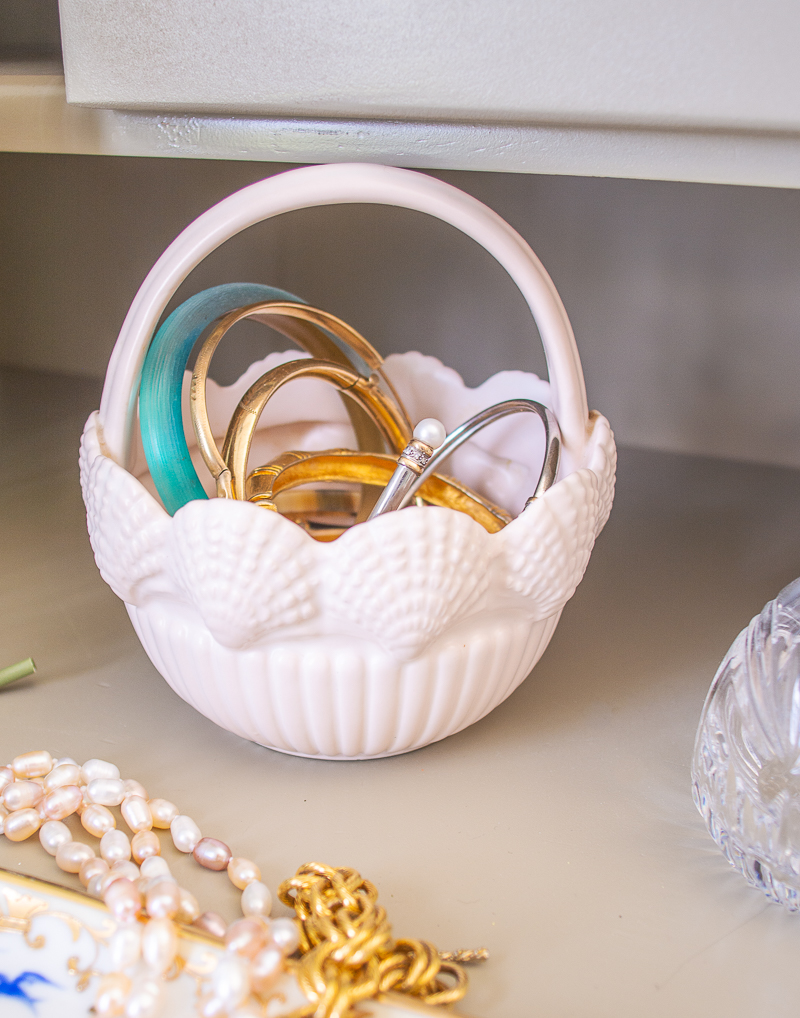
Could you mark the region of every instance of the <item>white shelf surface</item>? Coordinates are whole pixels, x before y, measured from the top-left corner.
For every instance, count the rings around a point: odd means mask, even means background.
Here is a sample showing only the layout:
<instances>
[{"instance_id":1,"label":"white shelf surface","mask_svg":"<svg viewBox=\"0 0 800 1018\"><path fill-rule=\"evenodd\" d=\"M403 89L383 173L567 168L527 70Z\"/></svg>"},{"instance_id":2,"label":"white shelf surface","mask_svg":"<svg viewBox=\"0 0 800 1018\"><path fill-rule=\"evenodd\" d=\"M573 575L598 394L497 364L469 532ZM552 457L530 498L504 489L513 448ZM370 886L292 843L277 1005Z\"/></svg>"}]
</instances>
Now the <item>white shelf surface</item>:
<instances>
[{"instance_id":1,"label":"white shelf surface","mask_svg":"<svg viewBox=\"0 0 800 1018\"><path fill-rule=\"evenodd\" d=\"M456 169L674 180L800 188L800 135L791 131L739 130L697 127L673 128L544 123L518 124L346 118L278 117L123 111L71 106L67 103L63 76L17 65L0 68L0 151L314 163L358 160L432 169Z\"/></svg>"},{"instance_id":2,"label":"white shelf surface","mask_svg":"<svg viewBox=\"0 0 800 1018\"><path fill-rule=\"evenodd\" d=\"M0 374L0 458L4 480L0 497L0 662L35 656L40 672L0 692L3 758L37 747L80 758L106 757L196 818L202 829L259 862L271 887L310 859L354 866L376 883L397 934L430 939L442 948L487 945L492 960L472 973L472 989L459 1010L483 1018L663 1018L697 1014L784 1018L796 1014L796 959L800 950L800 917L786 914L734 874L710 840L690 798L689 761L702 701L717 664L740 628L800 570L800 537L796 525L799 471L630 450L621 455L617 502L577 594L566 608L549 650L525 683L484 721L441 743L395 759L347 764L299 759L268 751L218 729L173 694L145 657L122 605L101 580L91 556L78 484L77 447L83 420L99 401L99 382L8 370ZM176 875L205 905L233 918L237 899L229 881L171 853ZM74 884L35 843L10 844L0 837L0 866Z\"/></svg>"}]
</instances>

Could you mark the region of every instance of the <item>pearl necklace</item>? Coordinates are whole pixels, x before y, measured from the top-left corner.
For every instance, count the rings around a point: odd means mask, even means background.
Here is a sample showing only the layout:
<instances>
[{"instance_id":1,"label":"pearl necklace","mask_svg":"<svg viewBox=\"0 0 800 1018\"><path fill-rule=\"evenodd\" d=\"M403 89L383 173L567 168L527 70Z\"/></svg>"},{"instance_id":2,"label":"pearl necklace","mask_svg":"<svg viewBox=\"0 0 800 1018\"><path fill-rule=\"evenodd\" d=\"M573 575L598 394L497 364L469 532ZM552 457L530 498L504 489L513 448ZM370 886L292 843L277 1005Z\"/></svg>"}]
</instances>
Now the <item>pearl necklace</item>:
<instances>
[{"instance_id":1,"label":"pearl necklace","mask_svg":"<svg viewBox=\"0 0 800 1018\"><path fill-rule=\"evenodd\" d=\"M299 931L294 919L269 919L273 898L254 861L234 856L224 841L202 836L197 824L168 800L150 797L138 780L123 780L116 765L96 758L81 765L69 757L55 759L44 750L24 753L0 770L0 831L11 841L23 841L38 831L41 844L63 871L77 875L89 894L102 899L118 924L108 943L114 971L100 978L93 1009L100 1018L156 1018L163 1006L162 980L180 958L176 923L189 924L223 940L227 950L208 977L206 991L198 1000L198 1014L206 1018L221 1018L255 1003L258 1014L272 987L286 968L285 959L299 947ZM241 890L242 918L227 926L219 914L201 911L195 895L179 887L160 851L160 842L153 829L169 829L177 851L190 854L203 868L226 872L232 883ZM85 830L100 841L98 855L90 845L75 841L64 820L77 813ZM110 807L118 807L133 837L118 828Z\"/></svg>"}]
</instances>

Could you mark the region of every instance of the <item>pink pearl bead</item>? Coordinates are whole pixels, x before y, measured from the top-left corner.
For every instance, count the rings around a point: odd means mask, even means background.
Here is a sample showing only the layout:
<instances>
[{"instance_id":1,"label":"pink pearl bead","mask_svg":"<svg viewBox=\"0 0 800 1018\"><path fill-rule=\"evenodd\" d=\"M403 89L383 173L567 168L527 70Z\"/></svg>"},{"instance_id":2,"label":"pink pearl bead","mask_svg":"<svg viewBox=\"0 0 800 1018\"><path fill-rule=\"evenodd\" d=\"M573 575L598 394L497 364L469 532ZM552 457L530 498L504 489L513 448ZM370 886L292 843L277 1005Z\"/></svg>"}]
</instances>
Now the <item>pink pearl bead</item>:
<instances>
[{"instance_id":1,"label":"pink pearl bead","mask_svg":"<svg viewBox=\"0 0 800 1018\"><path fill-rule=\"evenodd\" d=\"M62 820L75 813L82 800L82 790L76 785L64 785L54 789L45 796L40 808L50 820Z\"/></svg>"},{"instance_id":2,"label":"pink pearl bead","mask_svg":"<svg viewBox=\"0 0 800 1018\"><path fill-rule=\"evenodd\" d=\"M48 774L52 768L53 761L50 753L43 750L26 753L16 757L11 764L11 768L17 778L27 778L42 777Z\"/></svg>"},{"instance_id":3,"label":"pink pearl bead","mask_svg":"<svg viewBox=\"0 0 800 1018\"><path fill-rule=\"evenodd\" d=\"M102 898L106 887L110 881L108 871L93 875L89 880L86 886L87 893L91 896L95 897Z\"/></svg>"},{"instance_id":4,"label":"pink pearl bead","mask_svg":"<svg viewBox=\"0 0 800 1018\"><path fill-rule=\"evenodd\" d=\"M157 1018L163 1014L163 1003L164 991L159 979L146 975L135 982L126 1005L126 1018Z\"/></svg>"},{"instance_id":5,"label":"pink pearl bead","mask_svg":"<svg viewBox=\"0 0 800 1018\"><path fill-rule=\"evenodd\" d=\"M80 768L75 765L69 764L63 764L54 767L52 771L47 775L44 781L44 787L47 791L51 791L56 788L66 785L78 785L80 782Z\"/></svg>"},{"instance_id":6,"label":"pink pearl bead","mask_svg":"<svg viewBox=\"0 0 800 1018\"><path fill-rule=\"evenodd\" d=\"M63 845L58 850L55 857L57 865L64 871L70 873L79 873L84 862L95 857L95 852L90 846L83 843L73 841Z\"/></svg>"},{"instance_id":7,"label":"pink pearl bead","mask_svg":"<svg viewBox=\"0 0 800 1018\"><path fill-rule=\"evenodd\" d=\"M10 841L18 842L26 839L38 831L42 822L37 810L30 808L23 808L8 814L3 821L3 832Z\"/></svg>"},{"instance_id":8,"label":"pink pearl bead","mask_svg":"<svg viewBox=\"0 0 800 1018\"><path fill-rule=\"evenodd\" d=\"M230 861L227 868L228 874L231 881L238 889L242 890L251 882L261 880L261 873L259 867L253 862L245 858L234 857Z\"/></svg>"},{"instance_id":9,"label":"pink pearl bead","mask_svg":"<svg viewBox=\"0 0 800 1018\"><path fill-rule=\"evenodd\" d=\"M106 832L115 828L116 824L115 818L108 808L97 804L93 804L86 807L80 817L82 826L91 834L100 839Z\"/></svg>"},{"instance_id":10,"label":"pink pearl bead","mask_svg":"<svg viewBox=\"0 0 800 1018\"><path fill-rule=\"evenodd\" d=\"M179 888L179 908L176 917L176 921L186 924L191 924L195 922L201 914L199 904L195 896L190 892L183 888Z\"/></svg>"},{"instance_id":11,"label":"pink pearl bead","mask_svg":"<svg viewBox=\"0 0 800 1018\"><path fill-rule=\"evenodd\" d=\"M113 863L111 867L111 872L117 875L124 876L133 881L139 878L140 872L138 867L134 862L123 860L118 860Z\"/></svg>"},{"instance_id":12,"label":"pink pearl bead","mask_svg":"<svg viewBox=\"0 0 800 1018\"><path fill-rule=\"evenodd\" d=\"M200 915L191 925L206 932L215 937L222 939L225 935L227 927L223 918L217 913L208 911Z\"/></svg>"},{"instance_id":13,"label":"pink pearl bead","mask_svg":"<svg viewBox=\"0 0 800 1018\"><path fill-rule=\"evenodd\" d=\"M148 915L152 918L173 918L178 912L180 901L178 885L171 879L157 879L149 888L146 895L146 908Z\"/></svg>"},{"instance_id":14,"label":"pink pearl bead","mask_svg":"<svg viewBox=\"0 0 800 1018\"><path fill-rule=\"evenodd\" d=\"M141 897L133 882L124 877L120 877L109 884L106 888L104 894L104 901L114 917L120 922L124 923L131 922L137 918L141 911Z\"/></svg>"},{"instance_id":15,"label":"pink pearl bead","mask_svg":"<svg viewBox=\"0 0 800 1018\"><path fill-rule=\"evenodd\" d=\"M9 766L0 767L0 794L5 788L9 784L14 781L14 775L12 770Z\"/></svg>"},{"instance_id":16,"label":"pink pearl bead","mask_svg":"<svg viewBox=\"0 0 800 1018\"><path fill-rule=\"evenodd\" d=\"M172 821L178 814L178 809L176 805L168 800L156 798L149 801L148 805L152 816L154 827L162 829L168 829Z\"/></svg>"},{"instance_id":17,"label":"pink pearl bead","mask_svg":"<svg viewBox=\"0 0 800 1018\"><path fill-rule=\"evenodd\" d=\"M87 860L82 864L78 873L79 878L84 887L88 887L90 880L94 877L103 875L108 872L109 868L108 863L103 859L94 857Z\"/></svg>"},{"instance_id":18,"label":"pink pearl bead","mask_svg":"<svg viewBox=\"0 0 800 1018\"><path fill-rule=\"evenodd\" d=\"M226 869L232 856L230 848L220 840L206 837L201 839L196 845L192 853L195 861L206 868L216 871Z\"/></svg>"},{"instance_id":19,"label":"pink pearl bead","mask_svg":"<svg viewBox=\"0 0 800 1018\"><path fill-rule=\"evenodd\" d=\"M132 855L136 862L140 863L146 858L160 854L160 843L158 837L150 830L141 830L135 834L131 842Z\"/></svg>"},{"instance_id":20,"label":"pink pearl bead","mask_svg":"<svg viewBox=\"0 0 800 1018\"><path fill-rule=\"evenodd\" d=\"M275 947L269 946L257 954L251 965L251 977L254 989L259 993L263 993L275 982L284 970L284 956L280 950Z\"/></svg>"},{"instance_id":21,"label":"pink pearl bead","mask_svg":"<svg viewBox=\"0 0 800 1018\"><path fill-rule=\"evenodd\" d=\"M135 833L151 829L153 825L152 816L146 800L138 796L130 796L123 801L121 808L122 815L130 829Z\"/></svg>"},{"instance_id":22,"label":"pink pearl bead","mask_svg":"<svg viewBox=\"0 0 800 1018\"><path fill-rule=\"evenodd\" d=\"M135 779L124 779L124 797L135 796L142 798L146 800L149 798L143 785Z\"/></svg>"},{"instance_id":23,"label":"pink pearl bead","mask_svg":"<svg viewBox=\"0 0 800 1018\"><path fill-rule=\"evenodd\" d=\"M266 944L266 927L255 919L242 918L232 923L228 928L225 935L225 943L228 950L252 959Z\"/></svg>"},{"instance_id":24,"label":"pink pearl bead","mask_svg":"<svg viewBox=\"0 0 800 1018\"><path fill-rule=\"evenodd\" d=\"M105 890L116 880L123 878L130 880L137 886L137 890L142 891L138 884L139 874L138 868L135 864L128 862L117 862L105 874L101 876L99 886L99 893L101 897L105 894Z\"/></svg>"},{"instance_id":25,"label":"pink pearl bead","mask_svg":"<svg viewBox=\"0 0 800 1018\"><path fill-rule=\"evenodd\" d=\"M43 797L43 789L38 783L30 780L19 780L6 786L3 793L3 802L6 808L11 812L36 806Z\"/></svg>"}]
</instances>

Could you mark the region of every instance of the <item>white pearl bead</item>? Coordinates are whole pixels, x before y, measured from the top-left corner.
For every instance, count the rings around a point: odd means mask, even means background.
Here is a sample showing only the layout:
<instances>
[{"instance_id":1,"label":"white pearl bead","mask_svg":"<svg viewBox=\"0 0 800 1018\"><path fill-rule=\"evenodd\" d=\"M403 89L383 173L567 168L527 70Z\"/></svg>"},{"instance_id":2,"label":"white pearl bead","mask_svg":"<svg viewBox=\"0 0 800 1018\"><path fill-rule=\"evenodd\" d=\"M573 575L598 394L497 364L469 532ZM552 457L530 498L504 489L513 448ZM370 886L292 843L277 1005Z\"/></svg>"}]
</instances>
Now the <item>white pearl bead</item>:
<instances>
[{"instance_id":1,"label":"white pearl bead","mask_svg":"<svg viewBox=\"0 0 800 1018\"><path fill-rule=\"evenodd\" d=\"M59 848L64 844L71 842L73 838L69 828L61 821L52 820L44 823L39 832L39 836L40 842L47 853L52 856L56 855Z\"/></svg>"},{"instance_id":2,"label":"white pearl bead","mask_svg":"<svg viewBox=\"0 0 800 1018\"><path fill-rule=\"evenodd\" d=\"M89 800L94 803L106 806L118 806L124 799L124 785L120 779L106 778L97 778L89 782L86 790Z\"/></svg>"},{"instance_id":3,"label":"white pearl bead","mask_svg":"<svg viewBox=\"0 0 800 1018\"><path fill-rule=\"evenodd\" d=\"M11 768L17 778L27 778L42 777L48 774L54 765L50 752L42 750L29 752L15 757L11 764Z\"/></svg>"},{"instance_id":4,"label":"white pearl bead","mask_svg":"<svg viewBox=\"0 0 800 1018\"><path fill-rule=\"evenodd\" d=\"M141 953L142 927L137 923L120 926L111 937L109 946L112 968L117 971L125 969L136 964L139 960Z\"/></svg>"},{"instance_id":5,"label":"white pearl bead","mask_svg":"<svg viewBox=\"0 0 800 1018\"><path fill-rule=\"evenodd\" d=\"M116 829L112 829L103 834L100 841L100 856L110 864L120 861L125 861L131 859L131 846L127 835L122 831Z\"/></svg>"},{"instance_id":6,"label":"white pearl bead","mask_svg":"<svg viewBox=\"0 0 800 1018\"><path fill-rule=\"evenodd\" d=\"M44 788L49 791L65 785L78 785L81 779L80 768L73 764L66 764L58 763L50 772L46 777L44 781Z\"/></svg>"},{"instance_id":7,"label":"white pearl bead","mask_svg":"<svg viewBox=\"0 0 800 1018\"><path fill-rule=\"evenodd\" d=\"M21 779L7 785L3 791L3 805L11 812L36 806L41 800L43 796L43 789L36 781Z\"/></svg>"},{"instance_id":8,"label":"white pearl bead","mask_svg":"<svg viewBox=\"0 0 800 1018\"><path fill-rule=\"evenodd\" d=\"M435 450L444 442L447 433L445 427L438 419L432 418L425 418L418 423L414 429L412 436Z\"/></svg>"},{"instance_id":9,"label":"white pearl bead","mask_svg":"<svg viewBox=\"0 0 800 1018\"><path fill-rule=\"evenodd\" d=\"M157 1018L162 1012L164 1004L162 986L156 979L146 978L134 983L125 1008L125 1018Z\"/></svg>"},{"instance_id":10,"label":"white pearl bead","mask_svg":"<svg viewBox=\"0 0 800 1018\"><path fill-rule=\"evenodd\" d=\"M130 796L122 802L121 811L122 815L130 829L135 833L151 829L153 825L152 816L147 801L139 796Z\"/></svg>"},{"instance_id":11,"label":"white pearl bead","mask_svg":"<svg viewBox=\"0 0 800 1018\"><path fill-rule=\"evenodd\" d=\"M147 965L158 975L162 975L168 970L176 955L178 946L176 929L171 919L165 918L155 918L149 920L145 925L142 937L142 955Z\"/></svg>"},{"instance_id":12,"label":"white pearl bead","mask_svg":"<svg viewBox=\"0 0 800 1018\"><path fill-rule=\"evenodd\" d=\"M192 852L202 836L197 824L187 815L177 815L170 824L170 829L174 844L177 850L186 853Z\"/></svg>"},{"instance_id":13,"label":"white pearl bead","mask_svg":"<svg viewBox=\"0 0 800 1018\"><path fill-rule=\"evenodd\" d=\"M1 794L7 785L14 781L14 775L12 770L9 766L0 767L0 792Z\"/></svg>"},{"instance_id":14,"label":"white pearl bead","mask_svg":"<svg viewBox=\"0 0 800 1018\"><path fill-rule=\"evenodd\" d=\"M233 954L221 957L211 975L211 989L213 996L222 1002L226 1009L234 1008L244 1003L250 992L250 977L248 967L244 961Z\"/></svg>"},{"instance_id":15,"label":"white pearl bead","mask_svg":"<svg viewBox=\"0 0 800 1018\"><path fill-rule=\"evenodd\" d=\"M150 809L153 821L153 826L162 829L166 829L170 827L172 820L180 814L176 805L168 800L156 798L149 800L148 805Z\"/></svg>"},{"instance_id":16,"label":"white pearl bead","mask_svg":"<svg viewBox=\"0 0 800 1018\"><path fill-rule=\"evenodd\" d=\"M55 760L53 766L54 768L60 766L69 764L77 766L77 761L70 757L63 757Z\"/></svg>"},{"instance_id":17,"label":"white pearl bead","mask_svg":"<svg viewBox=\"0 0 800 1018\"><path fill-rule=\"evenodd\" d=\"M55 857L57 865L64 871L70 873L78 873L83 863L87 860L95 857L95 852L89 845L79 842L72 841L59 847Z\"/></svg>"},{"instance_id":18,"label":"white pearl bead","mask_svg":"<svg viewBox=\"0 0 800 1018\"><path fill-rule=\"evenodd\" d=\"M142 876L151 879L158 877L171 876L168 863L160 855L154 855L146 858L141 862L140 871Z\"/></svg>"},{"instance_id":19,"label":"white pearl bead","mask_svg":"<svg viewBox=\"0 0 800 1018\"><path fill-rule=\"evenodd\" d=\"M121 1014L131 986L130 978L121 973L112 973L102 977L97 988L94 1004L94 1011L99 1018L110 1018Z\"/></svg>"},{"instance_id":20,"label":"white pearl bead","mask_svg":"<svg viewBox=\"0 0 800 1018\"><path fill-rule=\"evenodd\" d=\"M242 912L246 916L269 916L272 906L272 896L268 887L260 881L253 881L244 889L241 899Z\"/></svg>"},{"instance_id":21,"label":"white pearl bead","mask_svg":"<svg viewBox=\"0 0 800 1018\"><path fill-rule=\"evenodd\" d=\"M299 944L299 931L296 922L288 918L279 918L272 921L270 928L270 938L273 944L285 955L292 954L297 948Z\"/></svg>"},{"instance_id":22,"label":"white pearl bead","mask_svg":"<svg viewBox=\"0 0 800 1018\"><path fill-rule=\"evenodd\" d=\"M119 768L112 763L97 759L92 759L85 762L81 769L81 776L84 783L88 785L90 782L98 778L103 778L118 779L120 776Z\"/></svg>"}]
</instances>

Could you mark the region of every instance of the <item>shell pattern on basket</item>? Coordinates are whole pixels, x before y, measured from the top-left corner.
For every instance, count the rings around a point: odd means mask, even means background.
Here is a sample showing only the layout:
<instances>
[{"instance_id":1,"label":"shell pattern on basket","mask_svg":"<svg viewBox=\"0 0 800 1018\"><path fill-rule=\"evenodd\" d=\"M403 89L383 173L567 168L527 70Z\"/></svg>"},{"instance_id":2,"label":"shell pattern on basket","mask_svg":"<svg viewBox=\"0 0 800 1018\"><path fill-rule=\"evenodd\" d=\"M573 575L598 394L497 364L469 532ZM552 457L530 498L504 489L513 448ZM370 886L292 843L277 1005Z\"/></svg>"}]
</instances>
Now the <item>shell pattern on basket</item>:
<instances>
[{"instance_id":1,"label":"shell pattern on basket","mask_svg":"<svg viewBox=\"0 0 800 1018\"><path fill-rule=\"evenodd\" d=\"M81 475L90 536L100 572L123 601L151 661L179 695L214 722L246 738L285 752L335 759L360 759L406 752L451 735L483 717L515 689L540 657L585 570L594 542L611 509L616 459L613 437L605 417L589 412L578 351L565 308L545 269L525 240L492 210L443 181L410 170L363 164L342 164L294 169L250 185L209 209L176 238L150 271L129 309L109 363L100 409L87 422L81 449ZM509 272L530 310L547 358L549 383L522 372L501 372L473 390L436 359L413 353L386 358L385 369L413 421L437 416L450 431L478 411L505 399L524 396L549 406L558 419L563 444L558 481L526 509L543 457L543 434L532 439L530 414L506 418L477 435L448 460L446 471L517 516L492 536L470 518L451 509L415 506L356 525L332 543L319 543L289 520L249 502L215 499L188 502L171 517L161 506L136 455L136 396L144 358L159 319L181 283L206 256L235 234L271 217L316 205L355 203L394 205L441 219L481 245ZM317 450L354 444L341 404L330 385L306 378L277 393L263 414L251 451L251 467L289 449ZM283 353L252 366L235 386L209 388L209 419L219 436L244 389L265 370L297 353Z\"/></svg>"},{"instance_id":2,"label":"shell pattern on basket","mask_svg":"<svg viewBox=\"0 0 800 1018\"><path fill-rule=\"evenodd\" d=\"M560 612L582 578L597 534L607 519L612 502L616 453L608 421L596 414L584 465L559 481L499 533L491 535L468 516L448 509L411 507L354 527L333 543L319 543L286 518L248 502L220 499L190 502L171 518L140 479L101 453L95 413L86 424L79 461L90 537L101 576L125 603L148 653L176 691L212 720L250 739L288 751L331 757L403 752L429 740L429 726L409 721L410 735L388 731L381 743L349 752L360 739L340 718L339 734L317 734L301 720L304 698L319 695L321 684L339 688L345 714L364 696L347 699L347 686L386 683L403 700L402 686L431 675L430 697L440 685L444 716L459 698L469 710L455 710L434 738L453 733L489 711L525 677L544 648ZM386 371L404 401L419 417L438 412L448 424L512 394L547 401L549 383L521 372L502 372L474 390L436 359L412 353L387 358ZM512 509L519 508L534 486L538 449L530 434L535 422L512 417L502 435L482 434L484 445L464 446L453 474L489 495L503 490ZM327 407L329 419L296 434L303 448L319 447L335 428L346 435L345 411L322 381L309 380L262 422L261 437L289 424L302 429L309 416ZM291 352L257 363L232 387L209 386L211 419L237 399L253 376L298 353ZM461 658L470 658L475 683L492 690L491 672L513 672L505 686L475 700L444 674ZM192 658L198 689L174 681L169 661L176 640ZM260 727L252 696L271 699L266 728ZM278 732L281 715L294 719L287 732Z\"/></svg>"}]
</instances>

